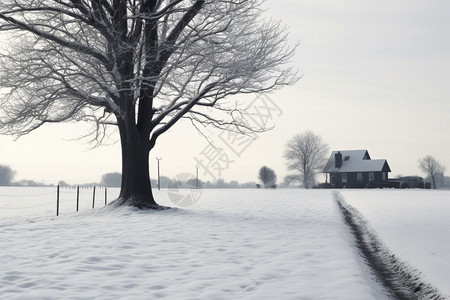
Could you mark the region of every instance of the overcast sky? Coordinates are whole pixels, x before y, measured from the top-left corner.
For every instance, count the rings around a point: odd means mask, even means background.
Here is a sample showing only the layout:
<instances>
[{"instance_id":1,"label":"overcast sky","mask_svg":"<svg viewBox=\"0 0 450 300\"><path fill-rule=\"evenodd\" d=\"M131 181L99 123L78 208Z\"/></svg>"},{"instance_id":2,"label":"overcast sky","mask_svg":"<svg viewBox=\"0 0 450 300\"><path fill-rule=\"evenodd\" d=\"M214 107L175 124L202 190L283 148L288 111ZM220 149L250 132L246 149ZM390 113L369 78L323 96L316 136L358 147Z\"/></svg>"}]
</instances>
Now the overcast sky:
<instances>
[{"instance_id":1,"label":"overcast sky","mask_svg":"<svg viewBox=\"0 0 450 300\"><path fill-rule=\"evenodd\" d=\"M257 105L269 104L274 109L271 119L276 126L272 131L258 135L256 141L250 142L223 135L214 139L230 162L227 166L222 159L220 172L212 164L207 171L200 169L200 179L207 181L220 177L241 182L256 181L259 168L264 164L276 171L280 182L287 172L282 156L286 142L295 135L310 130L321 136L331 150L348 150L367 149L373 159L387 159L392 171L390 177L401 175L423 175L418 167L418 159L430 154L450 169L449 114L450 110L450 0L376 1L361 1L269 0L267 15L280 20L290 28L292 43L300 42L294 62L303 76L295 85L261 98L255 99ZM114 144L90 150L90 146L80 141L69 141L86 132L86 125L78 124L50 125L16 141L9 137L0 136L0 164L7 164L17 171L16 180L25 179L54 183L63 180L73 184L99 181L105 172L121 172L120 145ZM171 177L181 173L194 173L199 160L205 164L212 153L208 143L191 128L182 124L161 137L157 146L151 153L151 177L156 179L156 157L162 157L160 174Z\"/></svg>"}]
</instances>

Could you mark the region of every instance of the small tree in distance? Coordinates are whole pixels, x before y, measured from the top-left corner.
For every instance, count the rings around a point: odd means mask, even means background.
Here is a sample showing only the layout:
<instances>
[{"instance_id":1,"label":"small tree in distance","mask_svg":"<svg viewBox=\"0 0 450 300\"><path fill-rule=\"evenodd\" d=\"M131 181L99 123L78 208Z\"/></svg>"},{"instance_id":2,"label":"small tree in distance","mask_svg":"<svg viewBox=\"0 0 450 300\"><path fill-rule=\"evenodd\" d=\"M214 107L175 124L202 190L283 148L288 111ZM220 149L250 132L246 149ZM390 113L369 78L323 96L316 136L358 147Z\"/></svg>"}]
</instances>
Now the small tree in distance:
<instances>
[{"instance_id":1,"label":"small tree in distance","mask_svg":"<svg viewBox=\"0 0 450 300\"><path fill-rule=\"evenodd\" d=\"M441 175L442 175L442 178L445 171L447 169L441 164L432 156L429 155L419 160L419 165L420 169L426 173L431 177L433 185L433 188L436 189L436 176Z\"/></svg>"},{"instance_id":2,"label":"small tree in distance","mask_svg":"<svg viewBox=\"0 0 450 300\"><path fill-rule=\"evenodd\" d=\"M101 184L107 187L119 187L121 186L121 182L122 174L117 172L113 172L115 173L107 173L102 176Z\"/></svg>"},{"instance_id":3,"label":"small tree in distance","mask_svg":"<svg viewBox=\"0 0 450 300\"><path fill-rule=\"evenodd\" d=\"M287 161L287 169L293 172L284 179L288 185L292 182L299 182L303 184L306 189L312 187L315 182L315 175L323 170L327 160L327 155L329 151L328 145L323 142L321 137L310 131L307 131L303 134L299 134L293 137L286 145L284 156Z\"/></svg>"},{"instance_id":4,"label":"small tree in distance","mask_svg":"<svg viewBox=\"0 0 450 300\"><path fill-rule=\"evenodd\" d=\"M274 171L271 169L265 166L263 166L259 171L258 178L263 184L266 189L270 187L270 188L274 188L276 187L276 183L277 177Z\"/></svg>"},{"instance_id":5,"label":"small tree in distance","mask_svg":"<svg viewBox=\"0 0 450 300\"><path fill-rule=\"evenodd\" d=\"M4 165L0 165L0 186L7 186L11 185L12 182L16 173L16 171L12 169L11 168L11 167Z\"/></svg>"}]
</instances>

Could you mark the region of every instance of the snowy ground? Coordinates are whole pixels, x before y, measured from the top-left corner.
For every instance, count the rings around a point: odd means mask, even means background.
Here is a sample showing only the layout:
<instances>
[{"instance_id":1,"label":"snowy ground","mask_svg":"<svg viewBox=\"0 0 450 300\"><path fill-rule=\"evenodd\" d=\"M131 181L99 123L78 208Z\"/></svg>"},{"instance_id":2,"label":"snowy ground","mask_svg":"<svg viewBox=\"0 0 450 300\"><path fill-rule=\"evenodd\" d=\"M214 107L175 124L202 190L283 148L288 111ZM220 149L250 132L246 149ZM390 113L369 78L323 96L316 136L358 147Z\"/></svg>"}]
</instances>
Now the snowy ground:
<instances>
[{"instance_id":1,"label":"snowy ground","mask_svg":"<svg viewBox=\"0 0 450 300\"><path fill-rule=\"evenodd\" d=\"M403 261L420 271L425 281L430 282L450 299L450 241L450 191L437 190L346 190L340 192L347 203L357 209L369 222L371 227L381 239L385 245Z\"/></svg>"},{"instance_id":2,"label":"snowy ground","mask_svg":"<svg viewBox=\"0 0 450 300\"><path fill-rule=\"evenodd\" d=\"M90 209L90 196L79 213L74 212L72 199L70 205L63 201L61 215L54 216L54 194L36 196L37 190L28 192L36 198L30 203L25 196L13 198L4 196L23 193L23 191L0 188L0 299L153 299L157 298L180 299L388 299L387 295L376 282L356 249L353 237L344 222L331 190L204 190L200 200L195 206L184 209L179 208L160 212L138 211L128 208L117 209L105 208ZM345 190L342 194L347 202L361 209L371 222L369 200L358 201L358 197L368 200L373 192L351 193ZM155 191L162 205L172 205L167 198L167 191ZM18 216L19 203L37 215ZM405 211L397 210L395 225L401 225ZM439 260L447 262L450 254L435 252ZM435 228L448 234L450 220L448 216L443 228ZM418 233L409 231L411 239L418 239ZM442 210L437 203L434 210L430 208L431 219L435 209ZM428 190L421 195L438 195ZM98 203L102 202L103 196L98 196ZM417 217L415 223L425 220ZM436 277L446 281L437 272ZM396 197L402 198L404 194L399 193ZM42 194L52 191L43 189ZM399 226L391 226L394 231ZM435 284L433 277L427 276Z\"/></svg>"}]
</instances>

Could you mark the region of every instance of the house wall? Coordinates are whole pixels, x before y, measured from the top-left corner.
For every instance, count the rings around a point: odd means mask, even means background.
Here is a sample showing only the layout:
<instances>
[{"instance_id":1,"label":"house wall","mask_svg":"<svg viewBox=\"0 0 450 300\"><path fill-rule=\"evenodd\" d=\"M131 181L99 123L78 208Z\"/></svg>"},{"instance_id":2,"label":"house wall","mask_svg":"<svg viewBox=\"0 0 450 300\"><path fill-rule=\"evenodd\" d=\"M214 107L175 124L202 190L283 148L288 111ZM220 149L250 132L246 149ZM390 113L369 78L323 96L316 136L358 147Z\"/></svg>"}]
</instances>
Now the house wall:
<instances>
[{"instance_id":1,"label":"house wall","mask_svg":"<svg viewBox=\"0 0 450 300\"><path fill-rule=\"evenodd\" d=\"M342 173L330 173L330 181L334 187L340 188L345 187L358 187L365 188L369 182L376 186L382 186L387 185L388 181L388 172L384 172L387 174L384 181L382 177L382 172L374 172L374 179L371 183L369 180L369 172L362 172L362 180L360 181L357 180L357 172L348 172L347 175L347 182L342 182ZM335 177L332 182L332 178Z\"/></svg>"}]
</instances>

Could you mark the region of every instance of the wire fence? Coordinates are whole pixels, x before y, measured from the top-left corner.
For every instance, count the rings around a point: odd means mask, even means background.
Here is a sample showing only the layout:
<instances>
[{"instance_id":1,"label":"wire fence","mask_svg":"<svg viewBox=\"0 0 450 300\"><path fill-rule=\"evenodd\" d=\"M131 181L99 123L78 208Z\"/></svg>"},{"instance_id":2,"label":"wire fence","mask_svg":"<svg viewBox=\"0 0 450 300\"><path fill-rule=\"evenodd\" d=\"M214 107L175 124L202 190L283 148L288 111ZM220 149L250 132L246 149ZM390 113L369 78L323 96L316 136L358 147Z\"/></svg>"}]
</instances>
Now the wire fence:
<instances>
[{"instance_id":1,"label":"wire fence","mask_svg":"<svg viewBox=\"0 0 450 300\"><path fill-rule=\"evenodd\" d=\"M91 187L58 187L0 187L0 217L26 216L33 215L55 215L66 214L78 211L102 207L109 201L116 199L119 193L119 188Z\"/></svg>"}]
</instances>

